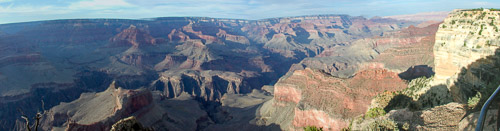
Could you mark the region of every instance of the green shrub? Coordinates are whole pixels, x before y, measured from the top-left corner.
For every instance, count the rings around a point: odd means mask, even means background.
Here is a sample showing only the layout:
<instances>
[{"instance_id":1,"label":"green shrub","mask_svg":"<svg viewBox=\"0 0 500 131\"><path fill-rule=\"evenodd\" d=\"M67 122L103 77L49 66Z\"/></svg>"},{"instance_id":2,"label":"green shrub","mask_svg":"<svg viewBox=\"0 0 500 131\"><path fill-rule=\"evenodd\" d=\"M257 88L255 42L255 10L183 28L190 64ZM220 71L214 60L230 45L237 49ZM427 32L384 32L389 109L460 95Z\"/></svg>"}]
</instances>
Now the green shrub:
<instances>
[{"instance_id":1,"label":"green shrub","mask_svg":"<svg viewBox=\"0 0 500 131\"><path fill-rule=\"evenodd\" d=\"M482 31L483 31L484 24L483 25L482 23L481 28L479 32L479 35L482 35Z\"/></svg>"},{"instance_id":2,"label":"green shrub","mask_svg":"<svg viewBox=\"0 0 500 131\"><path fill-rule=\"evenodd\" d=\"M306 126L308 127L304 127L304 131L324 131L322 130L324 129L313 126Z\"/></svg>"},{"instance_id":3,"label":"green shrub","mask_svg":"<svg viewBox=\"0 0 500 131\"><path fill-rule=\"evenodd\" d=\"M408 131L406 130L410 130L410 124L406 122L405 122L402 127L402 129Z\"/></svg>"},{"instance_id":4,"label":"green shrub","mask_svg":"<svg viewBox=\"0 0 500 131\"><path fill-rule=\"evenodd\" d=\"M483 19L485 17L486 13L487 12L483 12L479 18L479 19Z\"/></svg>"},{"instance_id":5,"label":"green shrub","mask_svg":"<svg viewBox=\"0 0 500 131\"><path fill-rule=\"evenodd\" d=\"M491 46L491 42L492 41L488 40L487 39L486 46Z\"/></svg>"},{"instance_id":6,"label":"green shrub","mask_svg":"<svg viewBox=\"0 0 500 131\"><path fill-rule=\"evenodd\" d=\"M472 9L467 9L463 11L483 11L484 8L476 8Z\"/></svg>"},{"instance_id":7,"label":"green shrub","mask_svg":"<svg viewBox=\"0 0 500 131\"><path fill-rule=\"evenodd\" d=\"M418 99L419 96L415 94L417 92L424 88L429 87L430 87L429 82L434 78L432 77L427 78L424 76L417 78L409 82L408 86L409 87L405 89L401 92L409 97L413 98L414 100Z\"/></svg>"},{"instance_id":8,"label":"green shrub","mask_svg":"<svg viewBox=\"0 0 500 131\"><path fill-rule=\"evenodd\" d=\"M370 108L365 115L365 119L370 118L374 118L376 117L385 115L386 113L384 110L384 109L377 107L373 108Z\"/></svg>"},{"instance_id":9,"label":"green shrub","mask_svg":"<svg viewBox=\"0 0 500 131\"><path fill-rule=\"evenodd\" d=\"M474 97L470 97L468 100L468 102L467 102L469 107L475 107L479 102L481 98L481 94L482 93L478 92L477 93Z\"/></svg>"}]
</instances>

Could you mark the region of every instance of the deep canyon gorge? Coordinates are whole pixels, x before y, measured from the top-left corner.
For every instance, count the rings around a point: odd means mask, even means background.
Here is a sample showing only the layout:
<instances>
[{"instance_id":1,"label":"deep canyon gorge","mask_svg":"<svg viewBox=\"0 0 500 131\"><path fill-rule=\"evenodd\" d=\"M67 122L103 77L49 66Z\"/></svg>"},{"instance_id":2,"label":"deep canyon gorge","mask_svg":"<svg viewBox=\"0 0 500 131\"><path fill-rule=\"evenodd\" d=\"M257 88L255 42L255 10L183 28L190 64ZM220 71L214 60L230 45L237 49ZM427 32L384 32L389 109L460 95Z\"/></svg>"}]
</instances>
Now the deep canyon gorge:
<instances>
[{"instance_id":1,"label":"deep canyon gorge","mask_svg":"<svg viewBox=\"0 0 500 131\"><path fill-rule=\"evenodd\" d=\"M474 129L480 107L484 101L500 83L500 34L498 30L500 23L500 11L490 10L457 10L427 19L404 19L412 16L364 18L360 16L338 15L313 15L252 20L199 17L166 17L146 19L76 19L41 21L6 24L0 24L0 130L25 130L25 122L19 117L23 114L34 117L37 112L43 112L39 127L44 130L110 130L115 123L131 116L144 127L160 130L300 130L308 126L320 127L325 130L367 130L374 126L391 129L398 128L409 130L469 130ZM385 112L371 117L372 110L381 110ZM495 129L494 124L487 124L487 129ZM389 127L379 122L389 123Z\"/></svg>"}]
</instances>

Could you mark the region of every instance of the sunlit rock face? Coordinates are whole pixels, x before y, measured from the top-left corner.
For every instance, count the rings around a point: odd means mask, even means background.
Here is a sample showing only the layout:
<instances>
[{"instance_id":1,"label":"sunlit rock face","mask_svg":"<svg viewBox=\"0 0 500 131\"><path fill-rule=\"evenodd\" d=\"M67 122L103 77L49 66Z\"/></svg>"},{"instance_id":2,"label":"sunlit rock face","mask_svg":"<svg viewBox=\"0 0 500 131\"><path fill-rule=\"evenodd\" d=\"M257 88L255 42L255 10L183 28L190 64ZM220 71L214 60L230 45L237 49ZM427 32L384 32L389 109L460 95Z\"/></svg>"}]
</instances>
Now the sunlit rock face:
<instances>
[{"instance_id":1,"label":"sunlit rock face","mask_svg":"<svg viewBox=\"0 0 500 131\"><path fill-rule=\"evenodd\" d=\"M461 72L465 73L471 68L470 65L480 59L489 56L494 56L500 46L500 33L498 28L500 28L500 11L490 11L486 9L481 11L456 10L450 13L449 15L440 26L435 38L436 40L434 47L435 65L435 70L436 74L432 83L434 85L444 84L450 87L454 86ZM485 85L484 81L481 81L479 77L469 77L467 83L471 84L467 86L478 86ZM463 94L456 90L451 90L455 97L453 98L457 101L464 101ZM487 64L489 63L483 60L483 64ZM475 64L480 65L480 62Z\"/></svg>"}]
</instances>

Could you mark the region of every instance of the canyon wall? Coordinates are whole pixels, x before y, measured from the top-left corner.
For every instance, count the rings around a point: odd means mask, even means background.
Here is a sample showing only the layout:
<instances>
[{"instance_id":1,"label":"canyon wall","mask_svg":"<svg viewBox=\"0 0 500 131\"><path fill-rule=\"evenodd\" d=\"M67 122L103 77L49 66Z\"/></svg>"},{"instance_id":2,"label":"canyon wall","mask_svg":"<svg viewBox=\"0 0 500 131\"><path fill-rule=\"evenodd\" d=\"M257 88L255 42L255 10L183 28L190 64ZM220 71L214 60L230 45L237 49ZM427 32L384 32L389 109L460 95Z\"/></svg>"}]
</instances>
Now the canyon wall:
<instances>
[{"instance_id":1,"label":"canyon wall","mask_svg":"<svg viewBox=\"0 0 500 131\"><path fill-rule=\"evenodd\" d=\"M489 80L484 81L481 77L490 73L494 76L498 76L494 72L499 71L492 68L479 70L479 76L471 76L471 73L476 73L477 70L471 69L475 66L494 64L496 61L483 61L486 63L480 63L479 59L484 59L487 57L495 57L500 45L500 34L499 30L500 26L500 11L490 11L486 9L484 10L456 10L451 13L440 26L438 31L436 34L436 40L434 48L436 74L432 83L432 85L444 84L451 90L455 101L465 102L470 95L475 95L475 92L481 88L485 88L490 83ZM456 85L456 82L464 82L469 84ZM462 79L468 75L467 79ZM490 82L494 82L492 78Z\"/></svg>"},{"instance_id":2,"label":"canyon wall","mask_svg":"<svg viewBox=\"0 0 500 131\"><path fill-rule=\"evenodd\" d=\"M372 128L394 129L396 128L408 130L472 130L476 127L479 112L484 102L500 84L500 65L500 41L500 33L498 31L500 11L484 9L471 9L469 10L455 10L449 14L442 24L440 24L436 34L433 52L434 52L435 73L434 77L428 78L419 78L411 81L407 89L397 92L388 92L377 96L372 102L371 109L382 109L388 114L379 114L374 118L360 117L356 118L352 124L351 129L356 130L364 130ZM493 111L490 111L486 120L485 129L491 129L495 128L496 124L493 119L496 115L496 107L497 103L493 101ZM364 116L369 114L373 116L373 112L367 112Z\"/></svg>"}]
</instances>

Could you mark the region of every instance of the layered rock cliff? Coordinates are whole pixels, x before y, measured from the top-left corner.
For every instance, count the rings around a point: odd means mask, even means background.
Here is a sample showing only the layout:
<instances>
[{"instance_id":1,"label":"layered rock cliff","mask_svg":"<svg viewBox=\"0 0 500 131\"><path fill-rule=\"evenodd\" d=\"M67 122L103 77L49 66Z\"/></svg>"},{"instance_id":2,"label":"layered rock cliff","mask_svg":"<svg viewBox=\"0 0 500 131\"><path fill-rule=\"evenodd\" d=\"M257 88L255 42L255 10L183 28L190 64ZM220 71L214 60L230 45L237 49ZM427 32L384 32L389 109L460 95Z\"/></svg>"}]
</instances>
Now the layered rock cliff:
<instances>
[{"instance_id":1,"label":"layered rock cliff","mask_svg":"<svg viewBox=\"0 0 500 131\"><path fill-rule=\"evenodd\" d=\"M500 11L490 11L486 9L484 10L456 10L451 13L440 26L438 31L436 34L436 42L434 46L435 63L436 73L434 81L431 83L434 85L443 84L450 88L455 101L466 102L468 97L475 94L475 92L482 88L486 88L486 86L490 86L489 83L494 81L494 77L488 80L484 80L484 74L493 73L490 75L498 76L494 74L499 70L492 68L476 67L489 65L494 66L495 61L479 61L480 59L484 59L487 57L496 57L496 54L500 45L500 34L499 30L500 26ZM466 83L461 85L456 85L457 82ZM474 68L484 68L480 70L475 70ZM479 75L474 75L478 71ZM456 87L458 89L451 89Z\"/></svg>"}]
</instances>

